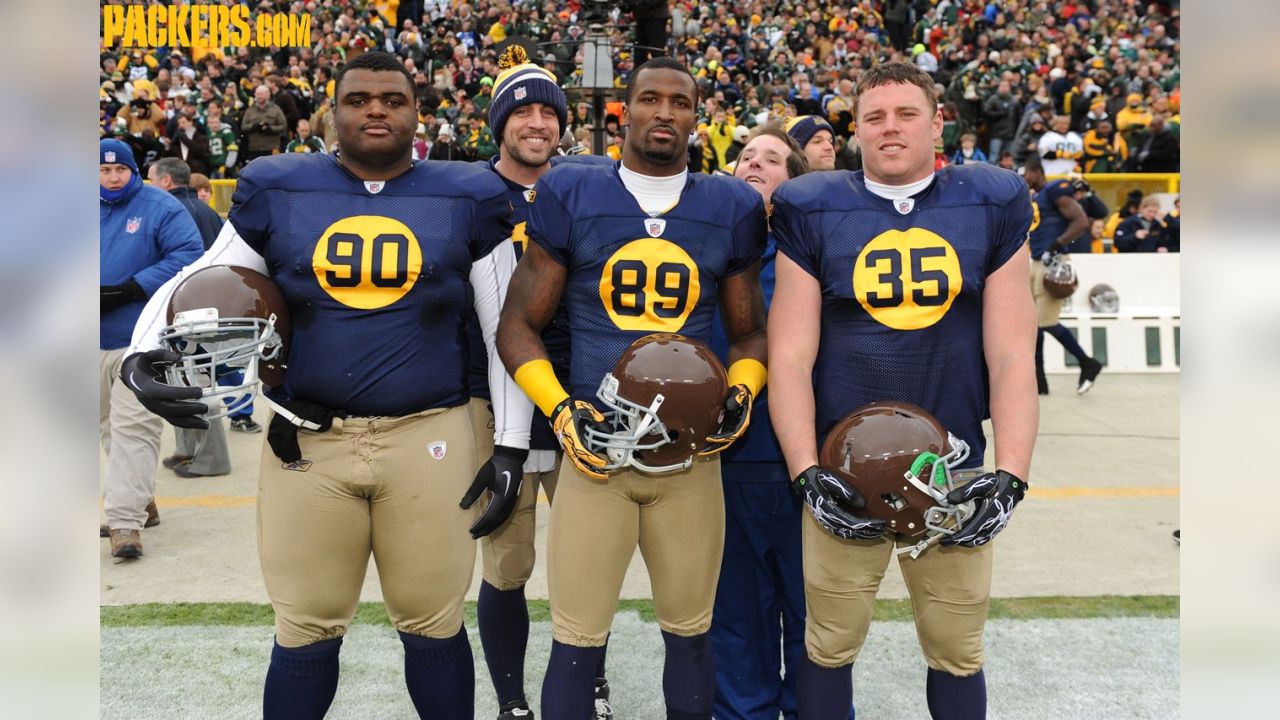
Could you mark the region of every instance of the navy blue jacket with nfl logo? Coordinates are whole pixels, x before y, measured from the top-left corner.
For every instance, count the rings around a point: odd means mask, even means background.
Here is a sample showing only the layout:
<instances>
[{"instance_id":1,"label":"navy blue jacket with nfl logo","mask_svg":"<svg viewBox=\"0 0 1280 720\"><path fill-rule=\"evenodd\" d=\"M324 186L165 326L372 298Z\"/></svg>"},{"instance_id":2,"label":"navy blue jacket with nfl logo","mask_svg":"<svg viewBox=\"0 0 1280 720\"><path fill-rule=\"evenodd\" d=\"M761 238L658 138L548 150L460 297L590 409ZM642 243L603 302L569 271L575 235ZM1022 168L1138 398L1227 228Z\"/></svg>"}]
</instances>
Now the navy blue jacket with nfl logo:
<instances>
[{"instance_id":1,"label":"navy blue jacket with nfl logo","mask_svg":"<svg viewBox=\"0 0 1280 720\"><path fill-rule=\"evenodd\" d=\"M823 291L820 341L815 370L816 427L819 446L832 426L857 407L873 401L896 400L920 405L972 448L965 467L981 467L985 445L981 422L989 416L987 370L983 353L982 317L985 280L1014 256L1026 241L1033 213L1026 183L1014 173L985 164L965 165L940 169L928 187L900 206L867 190L863 172L835 171L808 174L782 184L773 195L772 225L779 251L815 278Z\"/></svg>"},{"instance_id":2,"label":"navy blue jacket with nfl logo","mask_svg":"<svg viewBox=\"0 0 1280 720\"><path fill-rule=\"evenodd\" d=\"M256 159L245 168L238 181L228 221L212 247L152 299L134 335L135 350L156 346L166 301L177 281L203 267L216 264L240 265L266 273L277 284L290 306L292 335L283 386L270 389L272 398L305 400L355 416L402 416L430 409L462 405L467 401L466 319L472 298L479 297L494 324L515 258L505 243L511 232L505 185L492 173L462 163L417 162L406 172L385 182L365 182L348 172L333 155L286 154ZM527 445L529 415L525 414L509 444ZM523 396L512 402L504 380L504 415L515 415Z\"/></svg>"},{"instance_id":3,"label":"navy blue jacket with nfl logo","mask_svg":"<svg viewBox=\"0 0 1280 720\"><path fill-rule=\"evenodd\" d=\"M711 340L711 324L721 281L749 268L761 258L767 237L762 197L742 180L690 173L676 205L655 217L644 211L624 185L618 173L619 162L607 165L562 163L547 173L535 185L536 197L530 207L527 235L568 271L562 302L569 316L571 347L570 391L575 399L593 401L601 381L631 341L654 332L678 333L708 344Z\"/></svg>"}]
</instances>

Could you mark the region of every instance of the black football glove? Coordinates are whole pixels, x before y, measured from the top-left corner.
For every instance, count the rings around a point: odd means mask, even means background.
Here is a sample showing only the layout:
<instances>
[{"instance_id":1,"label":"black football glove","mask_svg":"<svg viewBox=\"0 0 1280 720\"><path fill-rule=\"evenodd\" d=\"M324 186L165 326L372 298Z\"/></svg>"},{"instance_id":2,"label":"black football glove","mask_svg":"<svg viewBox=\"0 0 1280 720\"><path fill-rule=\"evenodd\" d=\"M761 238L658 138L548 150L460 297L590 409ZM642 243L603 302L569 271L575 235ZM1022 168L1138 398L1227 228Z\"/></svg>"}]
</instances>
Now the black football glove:
<instances>
[{"instance_id":1,"label":"black football glove","mask_svg":"<svg viewBox=\"0 0 1280 720\"><path fill-rule=\"evenodd\" d=\"M270 403L275 411L268 428L267 441L273 452L284 464L291 464L302 459L297 436L299 428L320 432L330 431L335 413L332 409L310 402L299 400L278 401L272 399Z\"/></svg>"},{"instance_id":2,"label":"black football glove","mask_svg":"<svg viewBox=\"0 0 1280 720\"><path fill-rule=\"evenodd\" d=\"M491 490L491 498L486 509L469 529L473 539L478 539L496 530L506 522L517 504L522 483L523 465L529 451L500 445L495 447L492 457L482 466L460 503L462 510L470 509L486 489Z\"/></svg>"},{"instance_id":3,"label":"black football glove","mask_svg":"<svg viewBox=\"0 0 1280 720\"><path fill-rule=\"evenodd\" d=\"M1017 505L1024 497L1027 485L1017 477L1003 470L992 473L985 473L967 484L948 493L947 500L951 505L959 505L971 500L975 501L975 512L956 533L943 539L941 543L947 546L976 547L987 543L1007 526Z\"/></svg>"},{"instance_id":4,"label":"black football glove","mask_svg":"<svg viewBox=\"0 0 1280 720\"><path fill-rule=\"evenodd\" d=\"M171 351L158 349L131 354L123 361L120 375L121 379L145 408L177 427L192 429L208 429L208 423L202 416L210 411L204 402L191 402L204 394L200 387L176 386L163 382L165 368L181 359L181 355Z\"/></svg>"},{"instance_id":5,"label":"black football glove","mask_svg":"<svg viewBox=\"0 0 1280 720\"><path fill-rule=\"evenodd\" d=\"M707 448L699 452L699 456L710 456L722 452L743 435L749 426L753 395L746 385L738 384L730 387L724 403L724 415L716 432L705 439L708 444Z\"/></svg>"},{"instance_id":6,"label":"black football glove","mask_svg":"<svg viewBox=\"0 0 1280 720\"><path fill-rule=\"evenodd\" d=\"M602 470L608 463L606 459L590 451L585 442L585 426L592 425L601 433L609 433L611 429L602 414L589 402L567 398L557 405L552 414L552 427L564 452L564 457L570 460L577 469L588 476L597 479L604 479L608 476Z\"/></svg>"},{"instance_id":7,"label":"black football glove","mask_svg":"<svg viewBox=\"0 0 1280 720\"><path fill-rule=\"evenodd\" d=\"M858 491L839 480L828 470L815 465L807 469L794 479L794 487L808 506L817 522L828 531L841 538L867 540L883 537L887 523L881 519L861 517L853 513L865 509L867 501Z\"/></svg>"},{"instance_id":8,"label":"black football glove","mask_svg":"<svg viewBox=\"0 0 1280 720\"><path fill-rule=\"evenodd\" d=\"M100 313L105 314L131 302L147 299L146 293L136 281L132 278L125 283L116 285L100 285Z\"/></svg>"}]
</instances>

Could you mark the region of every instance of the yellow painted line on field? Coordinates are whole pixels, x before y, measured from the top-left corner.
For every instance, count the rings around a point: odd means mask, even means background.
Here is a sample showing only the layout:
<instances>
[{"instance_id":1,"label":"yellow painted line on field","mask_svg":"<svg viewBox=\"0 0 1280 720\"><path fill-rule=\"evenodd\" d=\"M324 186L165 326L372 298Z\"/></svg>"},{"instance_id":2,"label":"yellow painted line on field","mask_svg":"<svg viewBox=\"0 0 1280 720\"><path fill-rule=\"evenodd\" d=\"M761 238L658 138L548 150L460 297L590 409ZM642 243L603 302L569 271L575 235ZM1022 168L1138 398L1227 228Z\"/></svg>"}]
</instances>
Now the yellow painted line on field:
<instances>
[{"instance_id":1,"label":"yellow painted line on field","mask_svg":"<svg viewBox=\"0 0 1280 720\"><path fill-rule=\"evenodd\" d=\"M1167 497L1179 497L1180 489L1176 487L1115 487L1111 488L1099 487L1042 487L1032 486L1029 491L1032 496L1038 499L1051 499L1055 500L1085 498L1098 498L1121 499Z\"/></svg>"},{"instance_id":2,"label":"yellow painted line on field","mask_svg":"<svg viewBox=\"0 0 1280 720\"><path fill-rule=\"evenodd\" d=\"M238 496L214 494L186 496L161 496L156 498L157 505L161 508L189 507L204 508L236 508L252 506L256 504L256 496Z\"/></svg>"},{"instance_id":3,"label":"yellow painted line on field","mask_svg":"<svg viewBox=\"0 0 1280 720\"><path fill-rule=\"evenodd\" d=\"M1031 487L1030 494L1037 499L1064 500L1083 498L1132 499L1167 497L1178 497L1181 489L1174 487ZM206 494L189 496L161 496L156 499L159 507L166 508L190 507L197 508L234 508L249 507L256 504L256 496ZM538 504L547 505L548 501L544 492L539 491Z\"/></svg>"}]
</instances>

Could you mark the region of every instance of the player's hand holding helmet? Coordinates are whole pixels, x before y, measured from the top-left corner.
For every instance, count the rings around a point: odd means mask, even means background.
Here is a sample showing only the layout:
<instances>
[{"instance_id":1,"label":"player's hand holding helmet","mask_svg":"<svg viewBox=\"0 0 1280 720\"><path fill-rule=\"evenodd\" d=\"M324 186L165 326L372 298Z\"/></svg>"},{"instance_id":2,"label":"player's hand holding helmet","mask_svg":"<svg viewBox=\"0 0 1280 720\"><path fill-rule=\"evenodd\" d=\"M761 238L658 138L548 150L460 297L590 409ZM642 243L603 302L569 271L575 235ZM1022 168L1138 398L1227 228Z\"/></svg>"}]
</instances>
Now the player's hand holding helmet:
<instances>
[{"instance_id":1,"label":"player's hand holding helmet","mask_svg":"<svg viewBox=\"0 0 1280 720\"><path fill-rule=\"evenodd\" d=\"M585 440L589 428L601 433L609 433L609 427L600 411L588 402L566 398L555 408L552 418L552 427L566 456L579 471L593 478L602 479L606 477L604 470L609 461L590 450Z\"/></svg>"},{"instance_id":2,"label":"player's hand holding helmet","mask_svg":"<svg viewBox=\"0 0 1280 720\"><path fill-rule=\"evenodd\" d=\"M884 520L887 530L916 543L900 550L916 557L933 543L956 532L973 511L973 504L950 502L948 494L957 488L951 474L969 456L968 446L945 429L937 419L920 407L903 402L884 401L870 403L856 409L836 424L828 434L819 454L819 462L830 470L837 480L858 491L866 499L866 515Z\"/></svg>"},{"instance_id":3,"label":"player's hand holding helmet","mask_svg":"<svg viewBox=\"0 0 1280 720\"><path fill-rule=\"evenodd\" d=\"M793 487L810 509L816 521L829 532L844 539L870 540L882 537L886 530L886 523L882 519L866 517L860 513L867 507L866 499L856 489L837 478L830 470L814 465L807 469L795 478Z\"/></svg>"},{"instance_id":4,"label":"player's hand holding helmet","mask_svg":"<svg viewBox=\"0 0 1280 720\"><path fill-rule=\"evenodd\" d=\"M181 354L166 350L153 350L131 354L124 360L121 369L121 379L135 394L143 406L149 411L163 418L176 427L195 429L208 429L208 423L202 416L208 412L208 406L204 403L194 401L202 397L203 392L199 387L176 386L165 383L166 370L181 359Z\"/></svg>"},{"instance_id":5,"label":"player's hand holding helmet","mask_svg":"<svg viewBox=\"0 0 1280 720\"><path fill-rule=\"evenodd\" d=\"M705 344L677 334L657 333L639 338L623 351L611 372L602 381L596 395L606 409L607 427L589 426L583 438L592 452L607 459L604 472L630 467L651 474L678 472L690 468L698 454L707 454L711 438L729 428L730 432L720 444L725 448L745 427L750 408L750 396L742 400L729 390L726 372L719 360ZM725 420L726 397L730 398L740 416L737 420Z\"/></svg>"},{"instance_id":6,"label":"player's hand holding helmet","mask_svg":"<svg viewBox=\"0 0 1280 720\"><path fill-rule=\"evenodd\" d=\"M753 394L745 384L736 384L729 388L728 394L724 402L724 413L723 418L716 432L706 437L707 448L698 454L705 456L717 454L728 448L745 433L749 425L753 401Z\"/></svg>"},{"instance_id":7,"label":"player's hand holding helmet","mask_svg":"<svg viewBox=\"0 0 1280 720\"><path fill-rule=\"evenodd\" d=\"M491 492L491 498L487 507L469 529L474 540L485 536L498 529L509 518L517 503L523 478L523 464L528 454L526 450L499 445L495 446L493 455L481 468L460 503L462 510L470 509L486 489Z\"/></svg>"},{"instance_id":8,"label":"player's hand holding helmet","mask_svg":"<svg viewBox=\"0 0 1280 720\"><path fill-rule=\"evenodd\" d=\"M282 381L290 330L288 306L278 288L269 278L247 268L221 265L202 268L181 280L170 297L167 312L167 324L159 333L163 349L133 354L122 365L121 377L148 409L180 427L207 429L207 420L228 415L250 404L262 380L275 387ZM243 371L242 380L227 382L234 369ZM204 403L183 402L203 397Z\"/></svg>"},{"instance_id":9,"label":"player's hand holding helmet","mask_svg":"<svg viewBox=\"0 0 1280 720\"><path fill-rule=\"evenodd\" d=\"M957 532L942 540L942 544L950 546L973 547L984 545L1007 526L1016 507L1025 495L1027 484L1014 475L1004 470L998 470L993 473L985 473L964 486L951 491L947 495L948 502L956 506L972 501L977 505L972 516L968 518Z\"/></svg>"}]
</instances>

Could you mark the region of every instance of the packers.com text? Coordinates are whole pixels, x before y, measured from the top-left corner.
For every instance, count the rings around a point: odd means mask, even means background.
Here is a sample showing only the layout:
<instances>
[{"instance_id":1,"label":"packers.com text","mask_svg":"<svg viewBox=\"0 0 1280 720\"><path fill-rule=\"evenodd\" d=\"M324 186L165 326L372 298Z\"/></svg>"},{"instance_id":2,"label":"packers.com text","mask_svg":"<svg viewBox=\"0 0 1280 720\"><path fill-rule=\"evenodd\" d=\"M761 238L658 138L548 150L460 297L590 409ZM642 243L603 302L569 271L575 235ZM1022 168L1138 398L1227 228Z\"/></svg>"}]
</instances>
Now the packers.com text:
<instances>
[{"instance_id":1,"label":"packers.com text","mask_svg":"<svg viewBox=\"0 0 1280 720\"><path fill-rule=\"evenodd\" d=\"M107 46L138 47L299 47L311 45L311 18L310 14L266 13L251 14L249 6L237 4L231 6L174 4L170 5L105 5L101 7L103 43Z\"/></svg>"}]
</instances>

